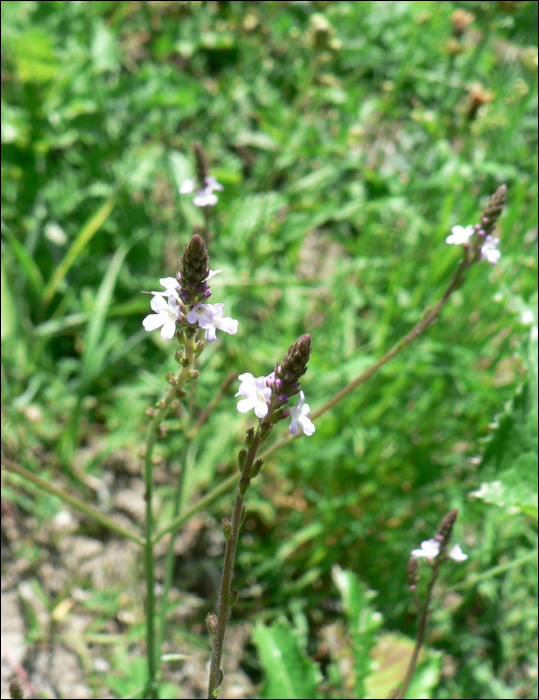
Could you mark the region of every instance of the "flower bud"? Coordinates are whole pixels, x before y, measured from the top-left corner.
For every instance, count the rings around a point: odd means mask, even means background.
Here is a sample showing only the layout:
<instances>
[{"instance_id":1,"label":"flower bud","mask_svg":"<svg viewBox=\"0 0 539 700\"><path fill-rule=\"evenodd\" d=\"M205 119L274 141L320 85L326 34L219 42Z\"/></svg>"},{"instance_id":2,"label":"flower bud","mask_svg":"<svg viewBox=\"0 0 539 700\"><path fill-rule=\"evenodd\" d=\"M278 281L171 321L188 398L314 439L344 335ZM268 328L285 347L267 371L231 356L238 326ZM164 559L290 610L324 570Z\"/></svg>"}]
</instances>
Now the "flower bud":
<instances>
[{"instance_id":1,"label":"flower bud","mask_svg":"<svg viewBox=\"0 0 539 700\"><path fill-rule=\"evenodd\" d=\"M243 471L244 466L247 453L245 449L241 449L239 453L238 458L238 464L240 472Z\"/></svg>"},{"instance_id":2,"label":"flower bud","mask_svg":"<svg viewBox=\"0 0 539 700\"><path fill-rule=\"evenodd\" d=\"M230 610L237 603L239 596L239 590L235 588L233 588L230 592L228 600L228 606Z\"/></svg>"},{"instance_id":3,"label":"flower bud","mask_svg":"<svg viewBox=\"0 0 539 700\"><path fill-rule=\"evenodd\" d=\"M263 460L258 459L254 464L251 469L250 476L251 478L255 478L259 473L263 464Z\"/></svg>"},{"instance_id":4,"label":"flower bud","mask_svg":"<svg viewBox=\"0 0 539 700\"><path fill-rule=\"evenodd\" d=\"M453 509L447 513L442 520L439 527L436 539L443 542L442 546L446 547L449 542L451 538L454 525L458 516L458 509Z\"/></svg>"},{"instance_id":5,"label":"flower bud","mask_svg":"<svg viewBox=\"0 0 539 700\"><path fill-rule=\"evenodd\" d=\"M499 187L491 198L487 206L481 215L482 229L486 235L491 235L494 230L497 221L501 214L506 201L507 191L506 185L504 184Z\"/></svg>"},{"instance_id":6,"label":"flower bud","mask_svg":"<svg viewBox=\"0 0 539 700\"><path fill-rule=\"evenodd\" d=\"M251 480L250 478L241 478L238 486L239 492L242 497L245 496L246 493L249 488Z\"/></svg>"},{"instance_id":7,"label":"flower bud","mask_svg":"<svg viewBox=\"0 0 539 700\"><path fill-rule=\"evenodd\" d=\"M222 521L223 531L226 542L230 539L232 532L232 526L229 518L224 517Z\"/></svg>"},{"instance_id":8,"label":"flower bud","mask_svg":"<svg viewBox=\"0 0 539 700\"><path fill-rule=\"evenodd\" d=\"M206 625L211 637L213 638L215 634L217 625L217 620L215 614L209 612L206 618Z\"/></svg>"},{"instance_id":9,"label":"flower bud","mask_svg":"<svg viewBox=\"0 0 539 700\"><path fill-rule=\"evenodd\" d=\"M209 259L207 250L204 241L200 235L193 235L186 245L180 260L180 283L182 290L179 295L185 303L192 306L201 301L208 286L204 286L202 293L199 291L208 275L209 263Z\"/></svg>"},{"instance_id":10,"label":"flower bud","mask_svg":"<svg viewBox=\"0 0 539 700\"><path fill-rule=\"evenodd\" d=\"M245 443L247 447L251 447L254 443L254 439L255 433L254 428L250 428L247 430Z\"/></svg>"}]
</instances>

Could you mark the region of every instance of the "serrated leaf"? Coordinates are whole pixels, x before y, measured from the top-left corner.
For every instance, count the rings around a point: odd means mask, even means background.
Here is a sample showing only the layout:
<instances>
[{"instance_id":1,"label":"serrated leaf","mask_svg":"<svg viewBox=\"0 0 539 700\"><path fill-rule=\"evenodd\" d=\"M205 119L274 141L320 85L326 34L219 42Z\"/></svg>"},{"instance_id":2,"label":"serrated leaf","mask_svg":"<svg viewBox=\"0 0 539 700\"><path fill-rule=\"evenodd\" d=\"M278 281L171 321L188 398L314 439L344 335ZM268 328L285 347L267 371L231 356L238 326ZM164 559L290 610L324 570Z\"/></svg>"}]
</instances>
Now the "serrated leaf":
<instances>
[{"instance_id":1,"label":"serrated leaf","mask_svg":"<svg viewBox=\"0 0 539 700\"><path fill-rule=\"evenodd\" d=\"M319 674L317 666L307 655L300 642L300 635L296 634L289 623L284 619L276 622L269 626L259 622L253 631L253 640L258 650L260 660L265 672L265 678L261 697L267 699L277 699L314 698L319 697L316 692Z\"/></svg>"}]
</instances>

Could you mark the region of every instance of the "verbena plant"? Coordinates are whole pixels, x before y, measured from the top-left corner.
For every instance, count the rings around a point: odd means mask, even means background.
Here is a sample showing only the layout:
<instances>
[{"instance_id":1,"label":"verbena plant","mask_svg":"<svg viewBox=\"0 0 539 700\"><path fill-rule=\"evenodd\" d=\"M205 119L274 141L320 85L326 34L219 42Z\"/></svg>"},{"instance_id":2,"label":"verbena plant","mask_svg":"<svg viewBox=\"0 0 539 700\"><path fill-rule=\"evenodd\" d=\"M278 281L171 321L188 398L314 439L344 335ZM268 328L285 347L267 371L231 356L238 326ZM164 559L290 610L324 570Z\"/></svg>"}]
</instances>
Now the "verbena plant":
<instances>
[{"instance_id":1,"label":"verbena plant","mask_svg":"<svg viewBox=\"0 0 539 700\"><path fill-rule=\"evenodd\" d=\"M211 213L222 187L210 174L202 145L195 143L197 178L182 183L181 194L196 193L192 202L204 212L204 227L192 236L185 246L176 276L159 279L165 291L151 291L151 313L142 321L146 332L159 330L163 339L177 344L174 354L179 370L167 374L168 391L146 412L150 420L144 452L146 531L142 539L78 499L10 461L2 459L6 468L28 479L41 488L60 497L109 529L136 542L144 550L146 583L146 626L148 679L142 695L146 698L157 697L161 673L161 647L164 640L169 594L172 585L174 536L169 540L164 589L159 610L154 595L155 545L168 533L174 534L195 513L238 482L231 516L223 519L223 534L226 543L222 576L216 612L208 615L207 626L212 639L212 651L209 671L208 698L218 697L223 678L221 664L228 618L240 592L233 587L234 567L241 528L245 517L245 501L251 482L261 471L265 458L301 434L312 436L315 432L315 420L360 386L416 339L436 319L451 296L465 281L467 270L480 261L495 266L501 257L494 231L506 199L506 185L499 187L474 225L455 226L445 240L447 244L460 246L461 256L448 288L438 301L424 313L420 321L382 357L312 413L299 382L307 370L310 354L315 352L308 331L284 352L284 347L266 376L256 377L247 370L239 378L237 410L244 414L252 410L258 422L246 432L245 443L237 458L238 471L185 512L179 513L186 469L177 482L174 515L169 521L156 526L152 505L154 465L160 460L153 455L156 441L167 433L167 418L173 410L179 415L186 443L195 440L198 432L223 394L224 386L216 387L214 398L201 415L195 416L189 398L198 377L197 360L208 344L217 340L217 331L235 335L240 321L224 316L223 303L208 303L212 294L209 281L222 270L211 271L209 249L212 240ZM403 680L390 692L390 697L404 698L412 681L425 635L433 589L443 564L449 560L464 561L467 557L458 545L449 548L458 510L453 509L443 519L436 535L412 551L408 566L408 584L414 593L418 616L417 639ZM357 600L364 594L351 572L335 572L339 581L357 657L355 697L362 697L365 691L364 682L370 670L367 639L376 625L359 621ZM421 596L418 592L418 560L423 558L429 563L432 573ZM287 432L262 450L277 424L283 420L290 421ZM305 681L317 680L304 656L307 670L299 676L299 693L309 692ZM261 650L267 638L260 627L256 634ZM294 406L289 402L298 397Z\"/></svg>"}]
</instances>

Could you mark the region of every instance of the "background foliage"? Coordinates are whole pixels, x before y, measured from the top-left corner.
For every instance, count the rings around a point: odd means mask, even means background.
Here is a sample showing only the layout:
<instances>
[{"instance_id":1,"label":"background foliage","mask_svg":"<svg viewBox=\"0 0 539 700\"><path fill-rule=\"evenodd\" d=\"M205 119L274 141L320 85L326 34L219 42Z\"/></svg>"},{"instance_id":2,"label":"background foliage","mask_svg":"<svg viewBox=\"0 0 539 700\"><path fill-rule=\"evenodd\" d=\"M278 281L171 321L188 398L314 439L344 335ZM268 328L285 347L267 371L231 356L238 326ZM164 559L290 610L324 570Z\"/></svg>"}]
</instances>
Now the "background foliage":
<instances>
[{"instance_id":1,"label":"background foliage","mask_svg":"<svg viewBox=\"0 0 539 700\"><path fill-rule=\"evenodd\" d=\"M269 459L247 502L249 514L239 552L237 579L244 591L233 618L256 623L253 645L245 647L242 667L266 697L283 697L264 654L274 634L288 650L299 634L305 674L324 697L354 697L326 631L345 614L339 596L346 570L359 591L378 591L368 605L383 614L383 633L374 626L368 648L383 639L393 648L414 635L415 616L404 579L409 551L431 535L449 507L461 509L456 536L470 556L465 565L448 567L450 592L438 599L429 639L435 670L421 697L537 697L536 562L528 557L537 547L536 373L537 231L537 2L36 2L2 2L2 391L5 455L100 502L87 484L119 450L136 456L142 445L146 407L163 394L165 373L173 369L172 348L140 325L150 306L140 291L157 289L158 278L175 274L179 254L202 215L177 188L193 171L191 143L199 138L212 159L212 172L225 187L215 213L210 267L225 270L212 284L214 296L240 324L237 336L221 338L203 353L195 403L202 409L230 370L265 375L299 334L311 332L314 352L302 386L312 407L320 405L396 342L447 287L460 253L443 242L453 225L475 223L487 196L505 181L509 202L499 227L503 258L496 268L478 264L426 335L318 421L314 437L298 440ZM231 389L205 427L187 478L186 504L219 482L248 424L236 411ZM170 628L171 645L186 639L208 651L207 637L194 637L209 605L220 558L187 552L175 585L204 599L183 628ZM12 480L6 495L20 510L45 522L61 509L58 501L38 493L31 501L21 484ZM172 430L159 447L170 476L183 460L181 434ZM115 657L115 693L129 692L133 671L121 641ZM451 17L458 8L475 16L462 35L455 37ZM217 522L229 512L230 498L224 497L210 509ZM158 488L164 518L172 481L165 478ZM99 609L113 613L116 590ZM141 639L142 628L134 626L129 639Z\"/></svg>"}]
</instances>

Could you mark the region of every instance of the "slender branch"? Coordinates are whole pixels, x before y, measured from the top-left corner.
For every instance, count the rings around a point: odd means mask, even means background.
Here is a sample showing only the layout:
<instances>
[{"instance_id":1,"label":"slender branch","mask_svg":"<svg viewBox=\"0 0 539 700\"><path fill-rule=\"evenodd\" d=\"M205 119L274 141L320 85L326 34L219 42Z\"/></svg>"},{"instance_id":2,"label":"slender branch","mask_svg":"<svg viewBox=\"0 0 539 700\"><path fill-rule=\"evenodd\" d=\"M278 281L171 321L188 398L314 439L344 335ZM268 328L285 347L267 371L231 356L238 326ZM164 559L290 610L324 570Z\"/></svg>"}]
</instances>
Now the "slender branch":
<instances>
[{"instance_id":1,"label":"slender branch","mask_svg":"<svg viewBox=\"0 0 539 700\"><path fill-rule=\"evenodd\" d=\"M167 611L168 607L168 600L174 572L174 549L175 531L173 531L168 546L165 564L165 572L163 592L161 599L161 610L158 628L158 640L157 644L158 654L160 654L165 632ZM192 465L194 452L193 448L193 444L190 440L184 448L181 463L181 470L177 481L173 509L173 518L177 516L181 508L184 487L186 475Z\"/></svg>"},{"instance_id":2,"label":"slender branch","mask_svg":"<svg viewBox=\"0 0 539 700\"><path fill-rule=\"evenodd\" d=\"M429 607L432 596L432 592L439 573L439 564L432 569L431 577L427 586L426 597L425 602L419 620L418 631L415 646L408 667L405 678L397 693L391 696L398 700L405 698L406 693L416 668L419 655L424 639L429 616Z\"/></svg>"},{"instance_id":3,"label":"slender branch","mask_svg":"<svg viewBox=\"0 0 539 700\"><path fill-rule=\"evenodd\" d=\"M204 424L218 403L223 398L231 383L237 378L238 374L237 370L232 370L223 381L218 392L210 402L204 411L200 415L196 421L192 429L188 432L187 437L190 439L196 435L196 434Z\"/></svg>"},{"instance_id":4,"label":"slender branch","mask_svg":"<svg viewBox=\"0 0 539 700\"><path fill-rule=\"evenodd\" d=\"M154 560L153 551L153 532L154 528L152 507L153 489L153 449L157 438L159 427L166 416L173 401L183 393L184 386L194 378L195 350L195 344L194 335L186 335L182 366L173 384L166 393L165 397L158 402L158 408L153 416L147 433L145 459L145 487L146 515L145 564L147 594L146 609L148 672L148 678L144 694L145 698L154 697L156 693L157 654L155 632Z\"/></svg>"},{"instance_id":5,"label":"slender branch","mask_svg":"<svg viewBox=\"0 0 539 700\"><path fill-rule=\"evenodd\" d=\"M221 661L226 628L230 609L235 601L231 601L231 586L238 540L243 518L244 505L246 492L249 486L251 469L262 441L260 423L252 443L248 449L237 490L232 513L230 536L225 535L226 543L223 570L218 599L218 606L214 629L210 629L212 636L212 653L210 667L208 698L212 699L216 697L222 680Z\"/></svg>"},{"instance_id":6,"label":"slender branch","mask_svg":"<svg viewBox=\"0 0 539 700\"><path fill-rule=\"evenodd\" d=\"M11 472L34 484L40 489L58 497L78 510L88 516L108 529L126 538L135 542L141 546L144 546L144 541L134 533L124 528L119 524L96 509L40 477L23 467L9 460L2 455L1 462L9 472Z\"/></svg>"},{"instance_id":7,"label":"slender branch","mask_svg":"<svg viewBox=\"0 0 539 700\"><path fill-rule=\"evenodd\" d=\"M451 282L446 291L434 308L427 312L420 321L379 360L320 407L313 412L312 419L316 419L332 408L339 401L371 378L376 372L416 339L435 319L447 302L450 297L463 281L465 272L469 265L468 260L463 259L460 263ZM200 510L212 503L229 490L239 478L238 474L234 473L213 489L188 510L169 523L154 536L154 543L158 541L165 535L180 526ZM261 454L261 459L265 458L295 438L288 432L279 438Z\"/></svg>"}]
</instances>

